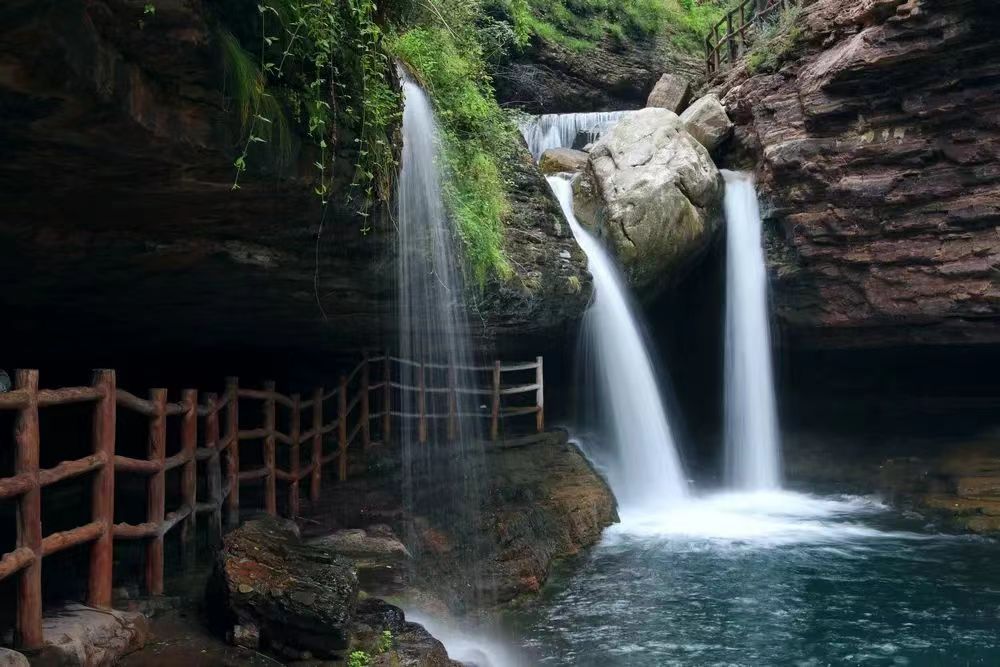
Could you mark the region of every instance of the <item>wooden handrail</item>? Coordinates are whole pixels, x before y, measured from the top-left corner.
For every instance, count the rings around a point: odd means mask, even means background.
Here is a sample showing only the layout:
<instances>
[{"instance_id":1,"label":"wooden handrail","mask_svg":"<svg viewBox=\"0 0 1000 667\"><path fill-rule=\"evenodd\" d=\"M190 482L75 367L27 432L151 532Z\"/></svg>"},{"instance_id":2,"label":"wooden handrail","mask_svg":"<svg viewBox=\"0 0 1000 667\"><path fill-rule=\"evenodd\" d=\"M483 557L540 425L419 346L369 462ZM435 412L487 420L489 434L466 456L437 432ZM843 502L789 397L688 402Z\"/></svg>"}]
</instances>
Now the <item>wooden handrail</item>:
<instances>
[{"instance_id":1,"label":"wooden handrail","mask_svg":"<svg viewBox=\"0 0 1000 667\"><path fill-rule=\"evenodd\" d=\"M727 47L729 65L734 64L741 54L745 52L756 36L749 29L755 26L759 30L765 19L776 12L800 4L801 0L744 0L712 26L705 38L705 53L706 67L709 74L713 74L721 69L723 61L723 46Z\"/></svg>"},{"instance_id":2,"label":"wooden handrail","mask_svg":"<svg viewBox=\"0 0 1000 667\"><path fill-rule=\"evenodd\" d=\"M343 481L349 475L349 455L379 443L389 445L393 419L415 420L420 442L429 440L429 420L446 419L449 441L458 437L458 418L491 418L491 437L498 438L503 418L535 414L537 430L543 430L543 360L483 366L420 362L384 355L367 355L330 390L315 388L308 399L279 393L271 381L256 389L241 387L236 377L227 378L224 394L205 393L200 404L197 390L185 389L175 402L169 402L167 389L153 388L145 399L117 387L114 370L96 370L91 386L39 389L37 370L17 370L13 390L0 394L0 410L16 411L14 475L0 479L0 499L14 499L18 506L18 537L14 550L0 556L0 579L17 575L17 643L24 648L35 648L43 642L41 619L41 564L44 557L80 545L89 544L88 603L99 608L110 606L114 539L145 541L145 581L149 594L163 594L164 536L178 525L185 564L193 555L196 518L207 515L211 521L209 534L215 542L221 537L223 517L232 526L239 520L241 483L263 483L264 510L277 514L276 484L286 484L288 516L298 516L302 481L308 480L310 501L319 501L323 467L336 462L336 476ZM81 458L63 461L48 469L39 468L40 448L39 409L73 403L92 403L92 452ZM92 476L91 515L85 524L42 537L41 492L47 485L88 474ZM142 475L146 482L146 518L141 524L115 522L115 473ZM116 453L116 424L118 408L143 415L147 421L146 457L142 458ZM265 460L256 469L240 470L240 442L262 440ZM239 399L255 401L264 425L241 429ZM167 474L179 475L180 506L170 513L165 512ZM491 371L490 386L460 386L458 372ZM471 411L458 400L460 395L491 396L492 410ZM418 412L406 412L392 393L417 396ZM180 450L167 457L168 428L179 428ZM506 397L535 393L534 405L503 405ZM288 433L277 430L277 406L289 409ZM504 373L533 372L533 378L502 384ZM414 386L402 380L401 367L419 369ZM288 452L288 469L276 467L278 446Z\"/></svg>"}]
</instances>

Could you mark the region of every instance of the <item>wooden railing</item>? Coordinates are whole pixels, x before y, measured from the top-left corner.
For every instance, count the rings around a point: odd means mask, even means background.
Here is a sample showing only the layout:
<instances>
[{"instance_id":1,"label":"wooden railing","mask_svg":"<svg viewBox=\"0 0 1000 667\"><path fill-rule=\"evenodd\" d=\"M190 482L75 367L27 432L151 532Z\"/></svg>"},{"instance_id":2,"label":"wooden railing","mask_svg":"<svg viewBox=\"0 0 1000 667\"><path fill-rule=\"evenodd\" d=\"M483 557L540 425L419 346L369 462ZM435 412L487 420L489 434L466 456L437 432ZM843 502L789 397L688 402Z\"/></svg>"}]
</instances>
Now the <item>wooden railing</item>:
<instances>
[{"instance_id":1,"label":"wooden railing","mask_svg":"<svg viewBox=\"0 0 1000 667\"><path fill-rule=\"evenodd\" d=\"M115 370L96 370L90 386L40 390L38 370L16 370L13 390L0 395L0 411L15 411L15 475L0 479L0 498L17 501L17 540L15 550L0 556L0 581L17 573L17 644L25 649L42 645L42 558L77 545L90 544L87 603L103 609L111 606L113 540L145 540L145 587L150 595L163 594L164 536L179 525L182 552L189 556L194 546L196 516L207 513L213 537L221 535L224 509L229 526L239 522L241 484L263 484L263 510L277 514L277 480L287 483L286 515L299 516L301 482L308 480L310 501L319 500L324 466L336 461L339 481L348 478L348 451L356 441L364 450L372 444L375 430L386 445L392 437L394 417L400 429L416 424L419 442L426 442L429 420L447 419L449 437L455 437L457 421L466 415L489 419L491 439L498 439L502 418L532 414L538 431L544 428L543 369L541 356L534 362L455 369L437 364L422 364L386 355L364 359L331 390L315 388L308 399L278 393L272 381L258 389L240 387L237 378L228 378L224 394L205 393L200 404L197 389L183 390L179 401L169 402L166 388L151 389L146 400L117 387ZM88 456L40 469L40 408L77 403L92 403L92 451ZM90 522L42 537L41 491L50 484L92 473ZM115 472L146 476L146 521L138 524L115 522ZM135 411L149 420L145 459L116 454L117 409ZM253 468L240 467L240 444L255 440L263 443L263 464ZM459 393L489 395L490 410L466 414L460 411ZM462 388L455 380L458 370L491 374L489 387ZM167 512L166 473L180 469L180 505ZM179 451L167 457L167 417L180 417ZM262 426L243 428L244 404L253 401L261 412ZM503 386L502 374L533 371L533 383ZM534 394L533 405L503 407L504 398L519 394ZM428 396L447 397L448 410L428 411ZM417 386L401 383L402 367L417 368ZM287 446L288 469L278 467L277 444ZM419 407L415 414L402 409L408 392ZM278 429L278 407L287 411L287 432ZM442 386L427 380L443 369L449 381ZM309 462L304 466L301 457L303 444L308 448ZM335 435L336 447L326 451L325 442ZM335 416L328 420L324 408L333 405ZM205 498L197 498L201 473ZM371 382L373 369L381 375L379 382Z\"/></svg>"},{"instance_id":2,"label":"wooden railing","mask_svg":"<svg viewBox=\"0 0 1000 667\"><path fill-rule=\"evenodd\" d=\"M709 74L719 71L724 61L728 59L730 65L734 64L747 50L752 42L759 34L765 22L776 13L798 4L802 0L743 0L738 6L728 12L726 16L713 26L705 40L707 70Z\"/></svg>"}]
</instances>

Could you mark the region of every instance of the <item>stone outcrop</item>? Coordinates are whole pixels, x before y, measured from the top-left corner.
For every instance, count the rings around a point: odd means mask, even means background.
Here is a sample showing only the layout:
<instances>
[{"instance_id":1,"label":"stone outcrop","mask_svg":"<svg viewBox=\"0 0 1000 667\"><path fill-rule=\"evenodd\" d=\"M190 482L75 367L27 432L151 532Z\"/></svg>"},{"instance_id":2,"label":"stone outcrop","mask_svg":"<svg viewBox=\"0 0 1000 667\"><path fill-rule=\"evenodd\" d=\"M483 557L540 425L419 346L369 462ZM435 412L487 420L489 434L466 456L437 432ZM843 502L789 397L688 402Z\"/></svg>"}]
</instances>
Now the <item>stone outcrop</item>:
<instances>
[{"instance_id":1,"label":"stone outcrop","mask_svg":"<svg viewBox=\"0 0 1000 667\"><path fill-rule=\"evenodd\" d=\"M603 136L591 150L587 170L575 185L574 205L577 218L605 238L620 260L632 284L641 289L655 291L676 280L688 263L706 247L719 224L718 205L722 192L722 179L708 152L686 129L678 115L665 109L649 108L631 114Z\"/></svg>"},{"instance_id":2,"label":"stone outcrop","mask_svg":"<svg viewBox=\"0 0 1000 667\"><path fill-rule=\"evenodd\" d=\"M540 171L544 174L552 174L566 172L577 172L582 170L585 166L589 155L584 151L566 148L553 148L545 151L541 156L538 164Z\"/></svg>"},{"instance_id":3,"label":"stone outcrop","mask_svg":"<svg viewBox=\"0 0 1000 667\"><path fill-rule=\"evenodd\" d=\"M675 74L665 73L659 79L647 99L646 106L664 108L679 114L686 108L691 96L691 87L687 78Z\"/></svg>"},{"instance_id":4,"label":"stone outcrop","mask_svg":"<svg viewBox=\"0 0 1000 667\"><path fill-rule=\"evenodd\" d=\"M247 522L225 537L209 587L209 601L215 621L223 625L233 644L256 650L262 648L283 655L328 657L342 655L349 646L351 629L358 595L358 581L352 562L346 558L303 543L294 524L284 520L261 518Z\"/></svg>"},{"instance_id":5,"label":"stone outcrop","mask_svg":"<svg viewBox=\"0 0 1000 667\"><path fill-rule=\"evenodd\" d=\"M598 541L604 528L617 520L616 504L612 492L563 432L551 432L538 436L528 436L488 450L483 463L483 506L479 508L478 521L484 531L473 540L456 533L454 525L418 524L419 570L430 586L452 600L478 599L481 604L503 604L526 594L537 593L547 579L556 561L573 555Z\"/></svg>"},{"instance_id":6,"label":"stone outcrop","mask_svg":"<svg viewBox=\"0 0 1000 667\"><path fill-rule=\"evenodd\" d=\"M1000 116L1000 14L989 0L818 0L805 7L796 23L797 37L776 73L752 75L745 69L732 72L715 86L738 127L733 156L752 155L762 195L776 313L790 338L814 346L845 347L903 344L967 344L1000 342L1000 234L1000 127L995 120Z\"/></svg>"},{"instance_id":7,"label":"stone outcrop","mask_svg":"<svg viewBox=\"0 0 1000 667\"><path fill-rule=\"evenodd\" d=\"M0 7L0 98L5 112L0 132L0 188L7 202L0 213L0 262L7 277L0 302L7 344L23 353L24 363L75 363L84 368L132 355L145 357L149 349L169 350L180 356L193 350L217 361L219 378L241 350L269 351L255 356L285 368L290 357L355 353L393 338L395 233L393 223L377 209L368 220L358 214L360 202L346 202L352 173L349 136L344 138L333 196L325 213L313 190L313 155L296 141L289 165L280 167L254 152L235 192L233 162L240 148L237 115L223 96L223 67L215 21L201 1L157 0L155 14L143 15L143 3L107 0L48 3L14 0ZM544 334L581 315L587 301L586 285L565 278L586 275L583 253L561 256L572 241L543 206L517 207L516 229L507 234L505 247L515 271L509 282L495 280L473 316L484 337L522 332ZM574 300L562 292L569 285L581 295ZM69 331L77 345L63 345Z\"/></svg>"},{"instance_id":8,"label":"stone outcrop","mask_svg":"<svg viewBox=\"0 0 1000 667\"><path fill-rule=\"evenodd\" d=\"M29 667L28 659L22 654L11 649L0 648L0 667Z\"/></svg>"},{"instance_id":9,"label":"stone outcrop","mask_svg":"<svg viewBox=\"0 0 1000 667\"><path fill-rule=\"evenodd\" d=\"M680 117L689 133L710 152L714 151L732 133L733 125L719 99L715 95L709 94L700 98L693 103L682 113Z\"/></svg>"},{"instance_id":10,"label":"stone outcrop","mask_svg":"<svg viewBox=\"0 0 1000 667\"><path fill-rule=\"evenodd\" d=\"M954 527L977 533L1000 533L1000 455L995 441L957 446L936 457L905 457L889 459L881 466L881 490L894 502L945 520Z\"/></svg>"}]
</instances>

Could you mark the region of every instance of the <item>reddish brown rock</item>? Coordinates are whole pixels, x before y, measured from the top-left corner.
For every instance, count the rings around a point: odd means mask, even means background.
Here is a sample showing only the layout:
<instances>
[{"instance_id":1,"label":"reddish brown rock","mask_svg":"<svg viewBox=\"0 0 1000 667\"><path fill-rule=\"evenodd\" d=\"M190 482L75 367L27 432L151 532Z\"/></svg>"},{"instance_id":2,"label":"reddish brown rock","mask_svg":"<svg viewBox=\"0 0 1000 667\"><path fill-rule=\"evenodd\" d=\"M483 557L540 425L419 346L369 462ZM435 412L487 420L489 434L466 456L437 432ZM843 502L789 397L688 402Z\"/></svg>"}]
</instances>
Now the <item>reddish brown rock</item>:
<instances>
[{"instance_id":1,"label":"reddish brown rock","mask_svg":"<svg viewBox=\"0 0 1000 667\"><path fill-rule=\"evenodd\" d=\"M751 76L744 70L733 72L717 87L737 128L735 143L755 156L768 230L768 247L777 313L792 336L813 344L843 347L912 343L950 344L1000 342L1000 53L1000 14L992 2L981 0L819 0L806 7L797 23L803 33L776 73Z\"/></svg>"}]
</instances>

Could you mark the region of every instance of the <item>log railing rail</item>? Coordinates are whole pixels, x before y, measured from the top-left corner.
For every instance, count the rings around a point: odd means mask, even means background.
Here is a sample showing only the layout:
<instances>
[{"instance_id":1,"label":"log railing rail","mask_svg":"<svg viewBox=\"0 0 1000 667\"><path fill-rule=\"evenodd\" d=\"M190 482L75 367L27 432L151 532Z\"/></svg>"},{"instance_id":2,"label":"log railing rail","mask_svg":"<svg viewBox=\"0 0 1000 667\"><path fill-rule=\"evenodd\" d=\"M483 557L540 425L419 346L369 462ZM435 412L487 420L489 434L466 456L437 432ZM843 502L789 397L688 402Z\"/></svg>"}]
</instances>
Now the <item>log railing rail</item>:
<instances>
[{"instance_id":1,"label":"log railing rail","mask_svg":"<svg viewBox=\"0 0 1000 667\"><path fill-rule=\"evenodd\" d=\"M196 516L206 513L214 541L221 536L224 510L229 527L239 522L241 484L263 484L264 511L277 514L277 481L287 483L286 515L299 515L301 482L308 482L311 502L319 500L324 466L335 462L338 480L348 479L348 454L353 446L367 450L377 433L384 445L391 441L394 417L400 430L416 424L419 442L426 442L429 420L446 419L448 437L455 437L457 419L465 415L489 419L491 439L498 439L502 419L534 414L536 431L544 430L544 386L542 357L533 362L452 368L445 365L415 362L386 355L365 358L331 390L315 388L308 399L278 393L272 381L257 389L241 387L237 378L228 378L223 395L182 390L179 401L169 403L167 389L151 388L147 400L117 387L115 370L96 370L90 386L40 390L38 370L16 370L13 390L0 394L0 411L17 411L14 429L15 475L0 479L0 500L13 499L17 504L17 542L13 551L0 555L0 580L18 574L16 643L24 649L42 646L42 558L76 545L90 545L87 604L106 609L112 602L113 546L115 540L145 540L145 588L151 596L164 593L164 537L177 526L185 565L194 554ZM91 454L40 470L39 408L85 402L92 405ZM50 484L91 473L91 520L82 526L42 536L41 491ZM115 473L128 473L146 477L146 521L139 523L115 522ZM126 410L147 417L146 459L116 454L117 410ZM251 439L263 443L263 464L252 468L240 467L240 446ZM490 396L490 411L460 414L459 393ZM461 388L455 380L457 372L491 373L490 387ZM180 505L167 509L166 474L176 470L180 473ZM180 418L179 452L166 456L168 417ZM447 411L427 411L428 396L447 393ZM502 385L504 374L534 372L531 383ZM532 405L504 407L504 399L521 394L534 395ZM262 427L243 428L240 421L257 407ZM402 410L406 393L415 393L420 408L416 414ZM417 387L403 383L402 367L419 369ZM428 371L446 371L447 383L436 385ZM287 433L278 429L278 408L287 412ZM288 469L278 467L278 449L283 448ZM197 498L199 474L206 498ZM326 407L335 408L335 416L327 420ZM302 447L308 448L308 461L303 460Z\"/></svg>"},{"instance_id":2,"label":"log railing rail","mask_svg":"<svg viewBox=\"0 0 1000 667\"><path fill-rule=\"evenodd\" d=\"M720 70L725 61L731 66L745 53L762 28L768 18L792 6L800 4L801 0L743 0L712 27L705 39L707 73L712 74Z\"/></svg>"}]
</instances>

